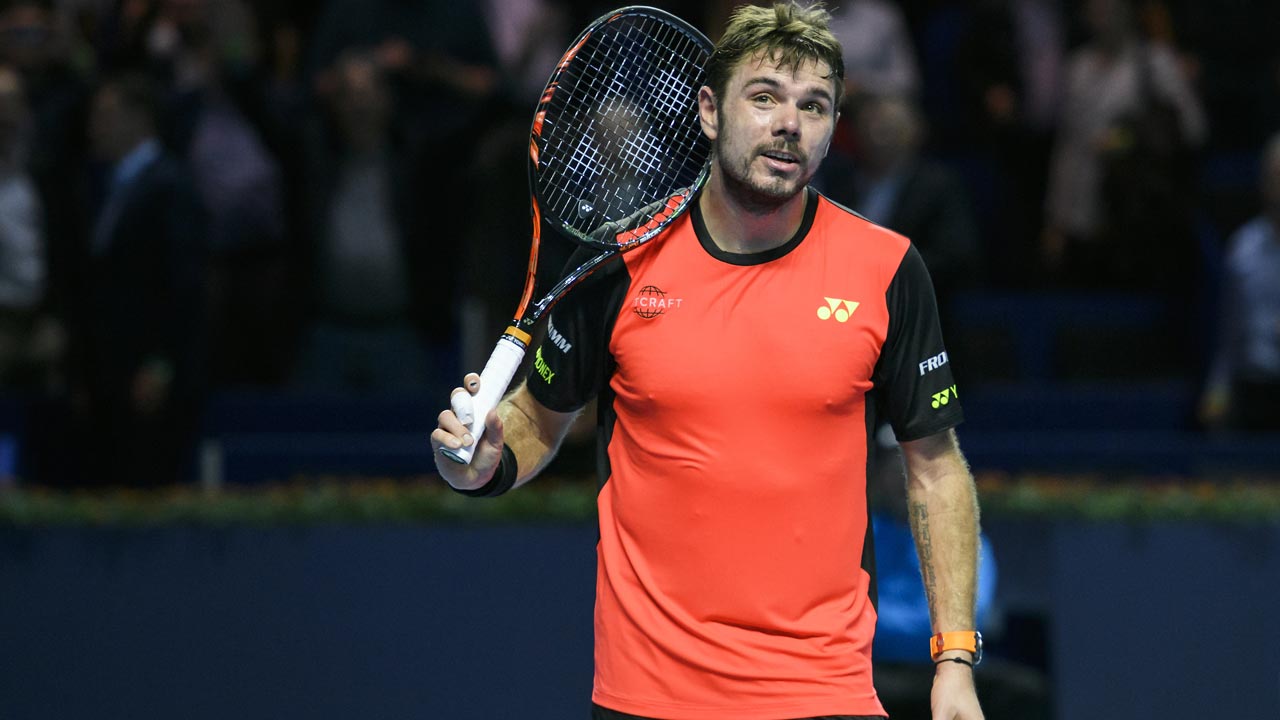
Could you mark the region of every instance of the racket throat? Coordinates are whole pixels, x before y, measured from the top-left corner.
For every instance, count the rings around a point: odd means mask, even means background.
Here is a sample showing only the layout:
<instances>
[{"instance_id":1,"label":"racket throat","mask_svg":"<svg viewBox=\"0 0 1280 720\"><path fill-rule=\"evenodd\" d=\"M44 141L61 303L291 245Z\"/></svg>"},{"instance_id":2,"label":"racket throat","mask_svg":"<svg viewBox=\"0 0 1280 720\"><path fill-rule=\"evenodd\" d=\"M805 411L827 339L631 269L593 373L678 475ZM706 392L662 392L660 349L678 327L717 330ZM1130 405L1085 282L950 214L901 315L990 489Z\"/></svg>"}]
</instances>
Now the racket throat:
<instances>
[{"instance_id":1,"label":"racket throat","mask_svg":"<svg viewBox=\"0 0 1280 720\"><path fill-rule=\"evenodd\" d=\"M566 293L589 275L599 266L619 256L618 251L606 251L591 258L580 266L566 274L544 297L533 304L529 313L522 319L518 319L510 329L517 329L523 325L531 327L563 297Z\"/></svg>"}]
</instances>

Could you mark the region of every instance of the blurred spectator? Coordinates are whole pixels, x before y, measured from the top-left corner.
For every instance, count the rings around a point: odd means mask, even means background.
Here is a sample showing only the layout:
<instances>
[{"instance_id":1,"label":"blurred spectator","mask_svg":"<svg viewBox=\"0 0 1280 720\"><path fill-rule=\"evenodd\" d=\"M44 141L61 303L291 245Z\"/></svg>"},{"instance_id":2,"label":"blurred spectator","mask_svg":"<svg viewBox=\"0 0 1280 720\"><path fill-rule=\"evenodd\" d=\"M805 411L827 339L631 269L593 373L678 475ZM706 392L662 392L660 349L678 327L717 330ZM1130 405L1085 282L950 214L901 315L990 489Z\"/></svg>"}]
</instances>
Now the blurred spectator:
<instances>
[{"instance_id":1,"label":"blurred spectator","mask_svg":"<svg viewBox=\"0 0 1280 720\"><path fill-rule=\"evenodd\" d=\"M41 204L34 185L24 167L26 138L29 128L29 114L20 76L12 67L0 66L0 386L44 384L43 378L57 358L58 346L49 342L57 333L50 326L42 331L39 315L47 278Z\"/></svg>"},{"instance_id":2,"label":"blurred spectator","mask_svg":"<svg viewBox=\"0 0 1280 720\"><path fill-rule=\"evenodd\" d=\"M0 5L0 41L3 47L4 61L12 63L23 72L47 67L66 51L66 40L59 35L58 22L49 0L11 0Z\"/></svg>"},{"instance_id":3,"label":"blurred spectator","mask_svg":"<svg viewBox=\"0 0 1280 720\"><path fill-rule=\"evenodd\" d=\"M1066 50L1066 30L1058 0L981 0L972 6L953 61L948 67L945 79L958 95L957 111L936 120L948 136L940 145L966 162L959 168L966 173L985 238L987 279L993 285L1016 288L1035 281L1026 271L1038 261L1035 245L1027 241L1044 227L1043 207L1054 128L1057 120Z\"/></svg>"},{"instance_id":4,"label":"blurred spectator","mask_svg":"<svg viewBox=\"0 0 1280 720\"><path fill-rule=\"evenodd\" d=\"M56 33L59 24L47 3L34 0L14 0L0 8L0 60L18 71L29 120L21 161L36 189L40 204L43 251L46 280L41 310L42 316L64 322L70 312L73 289L81 282L76 272L88 229L87 191L82 172L88 151L84 128L88 88L73 69L66 52L68 46ZM61 333L58 322L41 323L43 336L55 344ZM55 376L53 385L62 384Z\"/></svg>"},{"instance_id":5,"label":"blurred spectator","mask_svg":"<svg viewBox=\"0 0 1280 720\"><path fill-rule=\"evenodd\" d=\"M309 89L303 76L304 48L308 38L304 21L293 14L272 5L274 12L258 8L258 26L262 38L263 56L260 60L264 77L265 112L268 116L268 126L279 142L295 138L298 122L305 113Z\"/></svg>"},{"instance_id":6,"label":"blurred spectator","mask_svg":"<svg viewBox=\"0 0 1280 720\"><path fill-rule=\"evenodd\" d=\"M1261 91L1257 93L1261 101L1258 116L1269 127L1280 126L1280 48L1272 40L1271 34L1266 34L1268 51L1266 60L1262 63L1261 80ZM1273 17L1280 19L1280 7L1271 4L1270 9ZM1275 22L1268 23L1267 27L1275 27Z\"/></svg>"},{"instance_id":7,"label":"blurred spectator","mask_svg":"<svg viewBox=\"0 0 1280 720\"><path fill-rule=\"evenodd\" d=\"M253 17L241 0L163 0L155 32L169 39L157 45L152 61L164 65L171 80L176 119L171 136L179 153L187 160L209 218L208 238L211 255L211 378L219 384L273 384L286 380L294 344L292 291L286 242L281 169L241 107L240 85L253 77L258 55ZM261 96L254 87L250 93L255 100Z\"/></svg>"},{"instance_id":8,"label":"blurred spectator","mask_svg":"<svg viewBox=\"0 0 1280 720\"><path fill-rule=\"evenodd\" d=\"M470 368L483 366L504 323L510 320L522 287L531 228L527 211L529 192L526 168L531 114L553 69L571 40L568 11L562 0L489 0L484 4L486 21L498 59L500 98L492 125L476 147L462 185L474 190L468 194L468 221L461 230L463 240L460 260L461 300L458 304L460 322L460 366ZM545 266L559 268L555 251L569 244L556 242L543 245L549 255Z\"/></svg>"},{"instance_id":9,"label":"blurred spectator","mask_svg":"<svg viewBox=\"0 0 1280 720\"><path fill-rule=\"evenodd\" d=\"M244 0L157 0L157 13L148 30L148 52L152 63L170 66L169 74L174 85L180 88L203 85L209 82L214 74L238 68L248 68L259 61L255 17Z\"/></svg>"},{"instance_id":10,"label":"blurred spectator","mask_svg":"<svg viewBox=\"0 0 1280 720\"><path fill-rule=\"evenodd\" d=\"M921 79L916 52L901 9L893 0L853 0L833 8L829 28L842 45L845 76L845 95L831 149L832 157L856 155L857 132L851 126L860 103L869 98L892 96L916 99L920 90Z\"/></svg>"},{"instance_id":11,"label":"blurred spectator","mask_svg":"<svg viewBox=\"0 0 1280 720\"><path fill-rule=\"evenodd\" d=\"M429 196L419 149L410 143L397 124L397 106L383 68L370 54L348 50L337 63L328 95L328 132L313 149L309 174L312 184L310 207L314 312L295 379L304 386L318 389L387 390L422 388L439 368L446 344L452 286L450 250L457 240L427 221L456 211L423 200Z\"/></svg>"},{"instance_id":12,"label":"blurred spectator","mask_svg":"<svg viewBox=\"0 0 1280 720\"><path fill-rule=\"evenodd\" d=\"M257 24L261 38L262 122L264 139L281 166L287 222L286 230L290 244L295 245L302 243L301 231L305 226L306 151L305 128L314 110L309 79L305 77L305 53L316 8L300 0L287 0L283 2L255 6L258 16Z\"/></svg>"},{"instance_id":13,"label":"blurred spectator","mask_svg":"<svg viewBox=\"0 0 1280 720\"><path fill-rule=\"evenodd\" d=\"M212 267L213 378L220 383L271 384L285 380L292 353L290 270L286 253L280 170L253 127L224 97L210 97L197 124L187 156L200 194L210 214L209 233Z\"/></svg>"},{"instance_id":14,"label":"blurred spectator","mask_svg":"<svg viewBox=\"0 0 1280 720\"><path fill-rule=\"evenodd\" d=\"M957 51L955 79L964 86L968 119L976 136L1000 135L1010 126L1023 125L1042 130L1052 129L1058 117L1066 48L1066 27L1057 0L981 0L973 6Z\"/></svg>"},{"instance_id":15,"label":"blurred spectator","mask_svg":"<svg viewBox=\"0 0 1280 720\"><path fill-rule=\"evenodd\" d=\"M1280 133L1269 141L1264 151L1261 178L1262 213L1237 230L1230 239L1223 271L1218 343L1201 408L1202 421L1209 427L1242 430L1280 430Z\"/></svg>"},{"instance_id":16,"label":"blurred spectator","mask_svg":"<svg viewBox=\"0 0 1280 720\"><path fill-rule=\"evenodd\" d=\"M144 75L122 74L103 81L93 96L89 130L94 156L110 165L101 203L94 220L72 340L77 346L78 369L88 415L92 464L86 482L125 485L154 485L174 482L184 477L193 447L205 386L206 319L205 220L191 179L182 165L158 142L156 89Z\"/></svg>"},{"instance_id":17,"label":"blurred spectator","mask_svg":"<svg viewBox=\"0 0 1280 720\"><path fill-rule=\"evenodd\" d=\"M393 104L394 115L389 122L399 176L421 191L426 189L421 173L427 168L461 177L476 165L480 145L509 119L511 107L494 47L495 38L486 3L459 3L442 0L329 0L317 20L308 55L308 77L319 98L331 107L346 102L336 95L346 91L348 60L354 53L370 59L378 75L378 85ZM456 344L460 269L457 252L474 219L462 210L436 212L431 218L429 232L407 213L397 210L399 222L404 223L406 250L421 264L409 271L433 273L431 289L418 288L419 280L413 281L418 329L437 349ZM484 194L487 182L477 186L455 181L431 183L432 205L436 208L467 208L476 194ZM413 191L398 181L396 192ZM416 224L424 233L418 236L410 228ZM519 61L512 54L506 62Z\"/></svg>"},{"instance_id":18,"label":"blurred spectator","mask_svg":"<svg viewBox=\"0 0 1280 720\"><path fill-rule=\"evenodd\" d=\"M851 0L833 7L830 29L842 43L847 97L853 100L865 94L881 95L913 96L919 91L920 81L917 56L902 12L897 4L888 0Z\"/></svg>"},{"instance_id":19,"label":"blurred spectator","mask_svg":"<svg viewBox=\"0 0 1280 720\"><path fill-rule=\"evenodd\" d=\"M152 34L160 9L160 0L122 0L106 5L99 18L99 29L95 36L99 61L102 66L108 68L131 67L145 67L151 57L153 44L165 42L163 34Z\"/></svg>"},{"instance_id":20,"label":"blurred spectator","mask_svg":"<svg viewBox=\"0 0 1280 720\"><path fill-rule=\"evenodd\" d=\"M483 4L485 22L495 54L499 88L514 106L513 110L524 120L536 104L548 78L568 43L570 30L566 10L560 0L486 0Z\"/></svg>"},{"instance_id":21,"label":"blurred spectator","mask_svg":"<svg viewBox=\"0 0 1280 720\"><path fill-rule=\"evenodd\" d=\"M341 83L342 59L350 50L366 53L375 61L398 97L397 111L414 118L413 127L441 146L462 139L473 143L478 131L486 125L485 104L497 93L499 77L482 4L432 0L409 2L403 0L329 0L317 21L310 50L309 73L322 96L334 83Z\"/></svg>"},{"instance_id":22,"label":"blurred spectator","mask_svg":"<svg viewBox=\"0 0 1280 720\"><path fill-rule=\"evenodd\" d=\"M941 308L949 308L955 291L977 284L982 264L977 230L970 201L958 177L946 167L921 156L927 130L917 104L904 97L882 96L867 98L850 112L849 125L853 134L851 158L832 154L825 165L818 183L829 196L873 221L908 237L920 251L930 271Z\"/></svg>"},{"instance_id":23,"label":"blurred spectator","mask_svg":"<svg viewBox=\"0 0 1280 720\"><path fill-rule=\"evenodd\" d=\"M1186 291L1194 255L1190 210L1194 200L1190 155L1207 137L1206 119L1197 95L1186 79L1172 47L1141 37L1131 0L1090 0L1083 4L1089 39L1069 57L1064 101L1051 166L1046 204L1046 224L1041 247L1046 265L1070 284Z\"/></svg>"}]
</instances>

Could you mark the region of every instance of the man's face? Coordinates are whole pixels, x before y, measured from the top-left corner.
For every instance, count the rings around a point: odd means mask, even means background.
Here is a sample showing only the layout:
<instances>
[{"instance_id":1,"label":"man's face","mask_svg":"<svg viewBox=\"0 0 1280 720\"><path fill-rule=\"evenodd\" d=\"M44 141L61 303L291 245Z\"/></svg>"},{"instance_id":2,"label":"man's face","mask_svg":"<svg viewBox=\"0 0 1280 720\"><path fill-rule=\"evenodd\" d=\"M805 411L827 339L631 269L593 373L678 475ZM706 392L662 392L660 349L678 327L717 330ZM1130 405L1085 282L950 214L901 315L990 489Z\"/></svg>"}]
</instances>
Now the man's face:
<instances>
[{"instance_id":1,"label":"man's face","mask_svg":"<svg viewBox=\"0 0 1280 720\"><path fill-rule=\"evenodd\" d=\"M703 88L699 97L703 127L714 146L716 163L728 189L752 204L767 207L779 205L793 197L805 187L825 157L834 131L836 116L834 101L835 86L829 67L824 63L808 62L793 70L779 68L774 60L757 55L740 63L729 78L723 97L716 98L708 88Z\"/></svg>"}]
</instances>

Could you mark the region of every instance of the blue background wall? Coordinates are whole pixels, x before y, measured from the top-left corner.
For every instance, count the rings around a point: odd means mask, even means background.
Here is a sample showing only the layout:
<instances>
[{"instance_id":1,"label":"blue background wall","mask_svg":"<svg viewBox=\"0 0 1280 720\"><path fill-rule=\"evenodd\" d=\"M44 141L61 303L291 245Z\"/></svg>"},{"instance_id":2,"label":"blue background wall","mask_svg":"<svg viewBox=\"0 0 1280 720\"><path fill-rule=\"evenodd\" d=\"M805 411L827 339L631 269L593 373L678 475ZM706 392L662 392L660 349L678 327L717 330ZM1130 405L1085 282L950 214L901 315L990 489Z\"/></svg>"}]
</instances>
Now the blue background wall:
<instances>
[{"instance_id":1,"label":"blue background wall","mask_svg":"<svg viewBox=\"0 0 1280 720\"><path fill-rule=\"evenodd\" d=\"M246 528L182 528L147 530L0 529L0 719L9 720L100 718L397 718L585 720L589 708L595 527L588 524L541 525ZM1043 614L1049 621L1048 652L1057 720L1280 718L1280 526L1241 528L1187 524L1138 526L993 520L986 523L1001 569L1000 601L1010 612Z\"/></svg>"},{"instance_id":2,"label":"blue background wall","mask_svg":"<svg viewBox=\"0 0 1280 720\"><path fill-rule=\"evenodd\" d=\"M17 720L92 718L440 718L586 718L589 708L595 528L569 527L395 527L122 531L43 530L0 533L0 719Z\"/></svg>"}]
</instances>

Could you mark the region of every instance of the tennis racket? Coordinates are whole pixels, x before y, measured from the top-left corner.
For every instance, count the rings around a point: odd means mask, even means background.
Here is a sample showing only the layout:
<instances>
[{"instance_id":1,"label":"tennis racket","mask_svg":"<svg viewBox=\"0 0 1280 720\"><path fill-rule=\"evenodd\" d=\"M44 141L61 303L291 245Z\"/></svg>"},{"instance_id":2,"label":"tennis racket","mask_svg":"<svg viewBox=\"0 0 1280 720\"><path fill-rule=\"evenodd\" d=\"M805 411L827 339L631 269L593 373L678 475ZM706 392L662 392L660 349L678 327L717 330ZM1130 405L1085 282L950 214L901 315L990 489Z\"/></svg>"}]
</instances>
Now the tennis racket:
<instances>
[{"instance_id":1,"label":"tennis racket","mask_svg":"<svg viewBox=\"0 0 1280 720\"><path fill-rule=\"evenodd\" d=\"M535 111L530 134L528 169L531 193L532 245L524 289L513 320L499 339L480 376L480 391L474 396L455 394L454 410L476 440L471 446L441 451L456 462L468 464L482 434L487 413L501 401L531 342L533 326L572 288L607 262L651 240L687 209L708 177L710 146L701 129L696 99L713 46L699 30L663 10L631 5L608 13L589 25L569 47L552 74ZM579 243L600 251L563 276L540 300L534 302L543 221Z\"/></svg>"}]
</instances>

